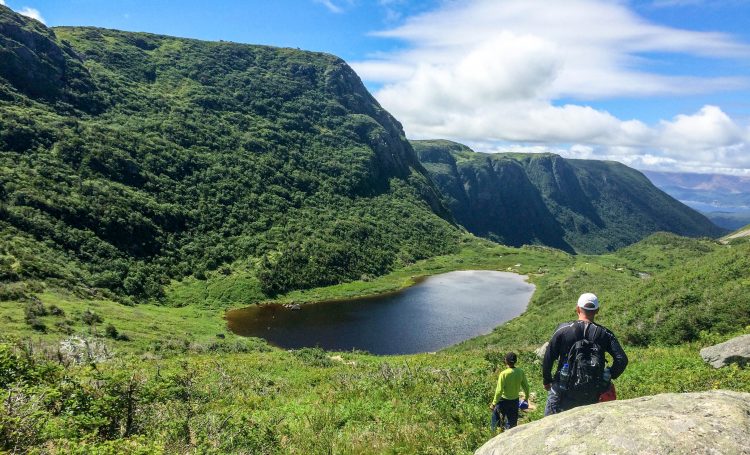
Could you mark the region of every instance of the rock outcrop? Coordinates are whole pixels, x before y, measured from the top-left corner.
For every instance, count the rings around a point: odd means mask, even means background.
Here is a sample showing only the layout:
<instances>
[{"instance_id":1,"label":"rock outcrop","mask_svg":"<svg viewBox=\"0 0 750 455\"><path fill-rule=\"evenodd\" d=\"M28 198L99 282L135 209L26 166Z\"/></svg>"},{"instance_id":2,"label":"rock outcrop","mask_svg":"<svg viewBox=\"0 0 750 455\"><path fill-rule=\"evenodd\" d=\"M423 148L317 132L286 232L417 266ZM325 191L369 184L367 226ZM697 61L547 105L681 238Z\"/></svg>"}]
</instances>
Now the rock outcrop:
<instances>
[{"instance_id":1,"label":"rock outcrop","mask_svg":"<svg viewBox=\"0 0 750 455\"><path fill-rule=\"evenodd\" d=\"M628 400L607 402L578 408L517 427L490 440L477 451L475 455L495 455L515 453L542 454L696 454L750 454L750 394L719 390L709 392L678 394L664 394Z\"/></svg>"},{"instance_id":2,"label":"rock outcrop","mask_svg":"<svg viewBox=\"0 0 750 455\"><path fill-rule=\"evenodd\" d=\"M732 363L736 363L742 366L750 364L750 334L734 338L723 343L704 348L700 352L701 357L715 368L720 368L728 365Z\"/></svg>"},{"instance_id":3,"label":"rock outcrop","mask_svg":"<svg viewBox=\"0 0 750 455\"><path fill-rule=\"evenodd\" d=\"M0 75L0 79L4 79L21 92L33 99L52 101L63 101L88 112L97 111L102 100L92 94L96 85L81 59L71 47L57 38L54 32L39 22L19 15L0 3Z\"/></svg>"},{"instance_id":4,"label":"rock outcrop","mask_svg":"<svg viewBox=\"0 0 750 455\"><path fill-rule=\"evenodd\" d=\"M543 360L546 354L546 351L548 347L549 343L550 342L545 342L543 345L538 348L535 352L536 356L540 359Z\"/></svg>"}]
</instances>

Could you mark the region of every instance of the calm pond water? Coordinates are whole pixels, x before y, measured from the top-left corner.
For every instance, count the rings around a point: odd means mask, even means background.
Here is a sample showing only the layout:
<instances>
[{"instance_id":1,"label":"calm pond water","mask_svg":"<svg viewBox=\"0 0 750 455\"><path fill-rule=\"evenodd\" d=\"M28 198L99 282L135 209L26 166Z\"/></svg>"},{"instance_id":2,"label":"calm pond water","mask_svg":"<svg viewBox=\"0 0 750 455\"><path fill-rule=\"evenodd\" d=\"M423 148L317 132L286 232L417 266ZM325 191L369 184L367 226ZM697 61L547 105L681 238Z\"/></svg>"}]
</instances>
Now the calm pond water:
<instances>
[{"instance_id":1,"label":"calm pond water","mask_svg":"<svg viewBox=\"0 0 750 455\"><path fill-rule=\"evenodd\" d=\"M265 305L230 311L226 315L229 330L238 335L264 338L274 345L289 349L318 346L327 350L343 350L360 349L376 354L402 354L435 351L479 335L489 333L494 327L519 315L524 312L534 290L534 286L526 282L523 276L506 272L484 271L457 271L429 277L417 284L397 293L345 301L335 301L304 305L298 310L287 309L280 305Z\"/></svg>"}]
</instances>

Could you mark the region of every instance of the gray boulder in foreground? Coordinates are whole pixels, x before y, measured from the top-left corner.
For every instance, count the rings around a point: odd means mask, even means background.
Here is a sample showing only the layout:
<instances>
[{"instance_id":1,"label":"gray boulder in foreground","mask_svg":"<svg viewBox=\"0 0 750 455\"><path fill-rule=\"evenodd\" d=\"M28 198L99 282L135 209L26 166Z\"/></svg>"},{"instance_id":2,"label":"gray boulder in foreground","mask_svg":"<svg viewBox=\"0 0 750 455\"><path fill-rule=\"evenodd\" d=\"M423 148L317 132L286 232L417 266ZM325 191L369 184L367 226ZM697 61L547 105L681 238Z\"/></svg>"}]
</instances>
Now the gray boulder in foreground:
<instances>
[{"instance_id":1,"label":"gray boulder in foreground","mask_svg":"<svg viewBox=\"0 0 750 455\"><path fill-rule=\"evenodd\" d=\"M475 455L528 454L647 454L651 455L670 454L750 454L750 394L730 391L717 390L708 392L677 394L663 394L627 400L614 401L580 407L514 428L493 438L478 450Z\"/></svg>"},{"instance_id":2,"label":"gray boulder in foreground","mask_svg":"<svg viewBox=\"0 0 750 455\"><path fill-rule=\"evenodd\" d=\"M731 339L723 343L701 349L700 354L703 359L714 367L719 368L733 363L737 363L742 366L750 364L750 334Z\"/></svg>"}]
</instances>

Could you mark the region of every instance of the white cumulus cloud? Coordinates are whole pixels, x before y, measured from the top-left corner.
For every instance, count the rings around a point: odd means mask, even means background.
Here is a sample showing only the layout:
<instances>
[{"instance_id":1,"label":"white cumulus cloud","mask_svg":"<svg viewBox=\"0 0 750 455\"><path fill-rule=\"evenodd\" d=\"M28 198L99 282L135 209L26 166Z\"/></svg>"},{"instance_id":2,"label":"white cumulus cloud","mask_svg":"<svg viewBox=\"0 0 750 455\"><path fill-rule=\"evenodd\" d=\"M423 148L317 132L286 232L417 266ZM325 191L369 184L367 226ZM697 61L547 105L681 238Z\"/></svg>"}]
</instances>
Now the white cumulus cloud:
<instances>
[{"instance_id":1,"label":"white cumulus cloud","mask_svg":"<svg viewBox=\"0 0 750 455\"><path fill-rule=\"evenodd\" d=\"M39 10L29 7L24 7L17 11L18 13L25 16L36 20L46 25L46 22Z\"/></svg>"},{"instance_id":2,"label":"white cumulus cloud","mask_svg":"<svg viewBox=\"0 0 750 455\"><path fill-rule=\"evenodd\" d=\"M570 156L617 157L627 164L656 167L676 163L689 163L693 166L750 167L748 160L748 127L740 126L716 106L705 106L697 113L682 115L650 126L637 119L619 119L608 112L590 107L591 101L635 97L691 95L747 87L750 81L742 77L698 77L691 75L666 75L649 71L648 54L676 54L712 58L749 59L750 46L722 33L684 30L650 23L630 10L627 2L595 0L473 0L447 3L439 10L409 18L400 27L375 33L381 37L401 40L406 46L400 51L383 54L351 64L364 79L382 87L374 93L379 102L402 122L410 138L451 138L467 142L508 144L514 142L537 144Z\"/></svg>"},{"instance_id":3,"label":"white cumulus cloud","mask_svg":"<svg viewBox=\"0 0 750 455\"><path fill-rule=\"evenodd\" d=\"M676 150L690 150L711 147L728 147L740 144L747 139L745 131L730 118L718 106L704 106L700 111L692 115L679 115L672 121L662 121L660 126L662 130L660 141L664 147Z\"/></svg>"}]
</instances>

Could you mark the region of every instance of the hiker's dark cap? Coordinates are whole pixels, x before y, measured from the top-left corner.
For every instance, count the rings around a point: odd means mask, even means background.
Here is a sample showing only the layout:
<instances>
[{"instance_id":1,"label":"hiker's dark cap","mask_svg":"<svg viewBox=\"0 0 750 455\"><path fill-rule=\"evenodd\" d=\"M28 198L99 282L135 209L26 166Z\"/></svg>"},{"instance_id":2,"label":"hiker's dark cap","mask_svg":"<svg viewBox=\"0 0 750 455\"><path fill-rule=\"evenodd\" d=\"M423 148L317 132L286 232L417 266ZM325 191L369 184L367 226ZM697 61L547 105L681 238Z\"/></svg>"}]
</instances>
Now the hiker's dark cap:
<instances>
[{"instance_id":1,"label":"hiker's dark cap","mask_svg":"<svg viewBox=\"0 0 750 455\"><path fill-rule=\"evenodd\" d=\"M517 361L517 355L513 352L508 352L505 357L505 361L510 364L515 364Z\"/></svg>"}]
</instances>

